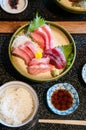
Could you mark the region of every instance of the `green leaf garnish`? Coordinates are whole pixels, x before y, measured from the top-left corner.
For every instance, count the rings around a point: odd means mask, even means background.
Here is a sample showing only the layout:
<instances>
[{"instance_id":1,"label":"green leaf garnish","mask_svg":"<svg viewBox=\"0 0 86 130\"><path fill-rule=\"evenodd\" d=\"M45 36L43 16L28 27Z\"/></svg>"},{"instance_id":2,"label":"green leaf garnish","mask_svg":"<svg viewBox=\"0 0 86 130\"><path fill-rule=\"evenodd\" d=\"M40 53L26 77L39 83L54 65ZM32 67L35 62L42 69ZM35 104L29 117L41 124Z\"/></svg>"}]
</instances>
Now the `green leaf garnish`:
<instances>
[{"instance_id":1,"label":"green leaf garnish","mask_svg":"<svg viewBox=\"0 0 86 130\"><path fill-rule=\"evenodd\" d=\"M39 16L38 17L38 13L36 13L36 17L32 20L34 21L31 21L30 26L29 24L28 31L31 32L32 32L39 27L45 24L45 20Z\"/></svg>"},{"instance_id":2,"label":"green leaf garnish","mask_svg":"<svg viewBox=\"0 0 86 130\"><path fill-rule=\"evenodd\" d=\"M73 50L73 46L74 45L71 44L67 45L61 46L61 48L64 54L66 59L67 59Z\"/></svg>"},{"instance_id":3,"label":"green leaf garnish","mask_svg":"<svg viewBox=\"0 0 86 130\"><path fill-rule=\"evenodd\" d=\"M71 44L62 46L61 49L62 49L66 59L67 63L66 68L68 68L71 64L72 61L74 57L73 46L72 42Z\"/></svg>"}]
</instances>

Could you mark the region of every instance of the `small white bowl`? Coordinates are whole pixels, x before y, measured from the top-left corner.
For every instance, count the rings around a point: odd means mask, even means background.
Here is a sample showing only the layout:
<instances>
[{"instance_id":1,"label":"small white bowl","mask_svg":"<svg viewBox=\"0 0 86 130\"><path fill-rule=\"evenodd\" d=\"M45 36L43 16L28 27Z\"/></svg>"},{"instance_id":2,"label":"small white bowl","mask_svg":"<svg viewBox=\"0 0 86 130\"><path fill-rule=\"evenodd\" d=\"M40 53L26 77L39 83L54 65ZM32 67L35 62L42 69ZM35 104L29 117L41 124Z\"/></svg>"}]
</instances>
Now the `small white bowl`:
<instances>
[{"instance_id":1,"label":"small white bowl","mask_svg":"<svg viewBox=\"0 0 86 130\"><path fill-rule=\"evenodd\" d=\"M8 0L0 0L0 4L2 9L8 13L13 14L17 14L23 12L26 8L28 4L28 0L19 0L18 9L12 9L10 5L8 4Z\"/></svg>"},{"instance_id":2,"label":"small white bowl","mask_svg":"<svg viewBox=\"0 0 86 130\"><path fill-rule=\"evenodd\" d=\"M20 98L20 101L17 97L16 100L13 100L15 99L14 98L19 94L20 95L19 91L20 93L20 89L17 88L23 88L22 91L24 93L23 89L24 89L26 93L26 89L27 91L31 97L30 104L33 100L33 108L31 105L30 109L32 109L30 112L28 111L27 111L28 116L27 119L25 119L22 123L18 124L10 124L5 121L5 118L2 118L5 117L6 117L7 121L8 120L10 119L6 116L5 115L8 115L6 114L8 110L8 109L4 107L4 110L5 108L5 113L3 117L3 114L1 113L4 113L0 111L0 123L4 125L10 127L14 127L12 128L16 127L20 127L24 125L28 124L28 128L34 126L36 124L37 120L36 120L39 104L38 97L34 89L29 85L23 82L19 81L11 81L6 83L0 87L0 96L1 96L2 93L2 95L3 96L4 93L5 97L2 97L3 99L7 104L9 109L9 110L13 111L12 110L14 111L11 113L14 113L16 111L16 109L18 114L19 109L20 108L16 107L16 103L17 103L19 104L20 102L20 107L21 105L21 104L23 101L25 101L25 104L26 105L26 101L24 96L24 100L21 100ZM4 100L7 100L9 102L7 97L6 94L6 93L10 91L10 95L11 99L10 97L10 103L11 101L15 101L17 100L18 102L17 102L11 107L9 107L9 103L8 103ZM15 91L19 92L17 93L16 92L15 97L13 93L15 92ZM2 101L1 97L0 97L0 104L1 106L1 101ZM14 110L14 109L12 109L14 106L15 105L15 111ZM21 113L24 109L22 107L21 110L22 110ZM13 116L13 120L15 118L14 114L13 114L14 118ZM19 117L18 116L16 113L16 116ZM16 118L16 119L20 119L19 118ZM5 104L4 102L4 105L2 104L4 106ZM23 116L25 116L24 113ZM12 89L7 89L10 88ZM18 96L20 97L21 97L21 96ZM23 106L25 107L25 108L27 107ZM28 110L26 109L24 110ZM28 115L28 112L29 112L29 113ZM13 88L13 91L12 90ZM22 95L22 92L21 94ZM26 94L27 96L27 93ZM13 94L13 97L12 95ZM28 102L28 99L27 100ZM12 120L12 117L11 118Z\"/></svg>"},{"instance_id":3,"label":"small white bowl","mask_svg":"<svg viewBox=\"0 0 86 130\"><path fill-rule=\"evenodd\" d=\"M85 63L82 69L82 77L85 83L86 83L86 63Z\"/></svg>"}]
</instances>

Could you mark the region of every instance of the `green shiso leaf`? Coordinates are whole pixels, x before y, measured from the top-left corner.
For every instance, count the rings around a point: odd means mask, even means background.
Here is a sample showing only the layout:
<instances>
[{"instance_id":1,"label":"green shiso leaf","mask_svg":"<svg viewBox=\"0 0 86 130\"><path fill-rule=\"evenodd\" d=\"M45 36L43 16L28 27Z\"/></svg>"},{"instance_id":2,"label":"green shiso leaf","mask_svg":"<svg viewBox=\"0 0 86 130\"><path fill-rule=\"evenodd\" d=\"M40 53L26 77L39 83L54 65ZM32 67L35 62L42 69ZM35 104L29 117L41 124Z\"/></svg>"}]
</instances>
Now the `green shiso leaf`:
<instances>
[{"instance_id":1,"label":"green shiso leaf","mask_svg":"<svg viewBox=\"0 0 86 130\"><path fill-rule=\"evenodd\" d=\"M61 49L62 49L66 59L67 63L66 68L68 68L71 64L72 61L74 57L73 46L72 42L71 44L62 46Z\"/></svg>"},{"instance_id":2,"label":"green shiso leaf","mask_svg":"<svg viewBox=\"0 0 86 130\"><path fill-rule=\"evenodd\" d=\"M64 54L66 59L67 59L73 50L73 46L74 45L71 44L67 45L61 46L61 48Z\"/></svg>"},{"instance_id":3,"label":"green shiso leaf","mask_svg":"<svg viewBox=\"0 0 86 130\"><path fill-rule=\"evenodd\" d=\"M45 24L45 20L39 16L38 17L38 13L36 13L36 17L32 20L34 21L31 21L30 26L29 24L28 31L31 32L32 32L39 27Z\"/></svg>"}]
</instances>

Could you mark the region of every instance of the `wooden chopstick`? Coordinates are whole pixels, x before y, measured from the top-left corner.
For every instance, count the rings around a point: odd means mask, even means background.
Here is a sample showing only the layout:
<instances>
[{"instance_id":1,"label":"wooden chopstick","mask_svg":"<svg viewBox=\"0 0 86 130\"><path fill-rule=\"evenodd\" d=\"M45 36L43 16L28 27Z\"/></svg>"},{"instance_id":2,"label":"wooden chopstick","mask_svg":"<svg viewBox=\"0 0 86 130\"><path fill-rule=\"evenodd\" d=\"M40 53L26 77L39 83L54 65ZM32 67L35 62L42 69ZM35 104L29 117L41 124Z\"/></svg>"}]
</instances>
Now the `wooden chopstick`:
<instances>
[{"instance_id":1,"label":"wooden chopstick","mask_svg":"<svg viewBox=\"0 0 86 130\"><path fill-rule=\"evenodd\" d=\"M39 119L39 123L51 123L60 124L64 124L77 125L81 125L86 126L86 121L82 120L64 120L50 119Z\"/></svg>"}]
</instances>

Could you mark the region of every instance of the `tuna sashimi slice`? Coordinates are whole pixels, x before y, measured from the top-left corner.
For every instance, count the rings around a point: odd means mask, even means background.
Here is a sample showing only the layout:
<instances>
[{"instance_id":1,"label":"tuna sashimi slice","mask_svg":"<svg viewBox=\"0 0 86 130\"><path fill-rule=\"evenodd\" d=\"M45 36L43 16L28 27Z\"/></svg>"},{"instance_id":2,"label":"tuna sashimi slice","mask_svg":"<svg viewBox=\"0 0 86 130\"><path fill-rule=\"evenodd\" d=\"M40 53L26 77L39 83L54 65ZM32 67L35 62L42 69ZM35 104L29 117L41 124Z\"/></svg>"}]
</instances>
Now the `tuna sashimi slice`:
<instances>
[{"instance_id":1,"label":"tuna sashimi slice","mask_svg":"<svg viewBox=\"0 0 86 130\"><path fill-rule=\"evenodd\" d=\"M43 37L35 32L31 32L33 33L30 33L30 37L35 41L37 42L40 47L40 48L44 49L45 47L44 41Z\"/></svg>"},{"instance_id":2,"label":"tuna sashimi slice","mask_svg":"<svg viewBox=\"0 0 86 130\"><path fill-rule=\"evenodd\" d=\"M61 52L63 51L59 49L61 48L52 48L54 49L45 50L44 55L42 56L47 57L47 55L50 59L50 62L53 66L54 64L56 68L61 69L65 67L66 65L66 60L63 52Z\"/></svg>"},{"instance_id":3,"label":"tuna sashimi slice","mask_svg":"<svg viewBox=\"0 0 86 130\"><path fill-rule=\"evenodd\" d=\"M59 57L56 58L52 56L48 56L50 57L50 62L53 66L54 64L56 68L60 69L64 68L63 67L62 63Z\"/></svg>"},{"instance_id":4,"label":"tuna sashimi slice","mask_svg":"<svg viewBox=\"0 0 86 130\"><path fill-rule=\"evenodd\" d=\"M24 60L25 64L28 65L30 61L30 59L28 55L26 54L28 53L26 53L18 47L16 48L12 51L12 54L17 56Z\"/></svg>"},{"instance_id":5,"label":"tuna sashimi slice","mask_svg":"<svg viewBox=\"0 0 86 130\"><path fill-rule=\"evenodd\" d=\"M53 48L52 51L53 53L60 57L60 58L62 62L63 68L66 64L66 59L62 50L60 49L62 48Z\"/></svg>"},{"instance_id":6,"label":"tuna sashimi slice","mask_svg":"<svg viewBox=\"0 0 86 130\"><path fill-rule=\"evenodd\" d=\"M34 56L37 51L37 47L35 46L36 45L31 42L29 40L27 43L26 41L24 45L28 47L28 48L33 52Z\"/></svg>"},{"instance_id":7,"label":"tuna sashimi slice","mask_svg":"<svg viewBox=\"0 0 86 130\"><path fill-rule=\"evenodd\" d=\"M38 58L33 58L29 64L29 66L42 64L49 64L50 60L50 58L48 57L46 58L40 58L36 59Z\"/></svg>"},{"instance_id":8,"label":"tuna sashimi slice","mask_svg":"<svg viewBox=\"0 0 86 130\"><path fill-rule=\"evenodd\" d=\"M49 45L51 49L54 48L55 45L53 44L55 44L54 41L53 35L51 30L49 26L48 25L44 25L43 27L42 25L42 28L46 33L49 39Z\"/></svg>"},{"instance_id":9,"label":"tuna sashimi slice","mask_svg":"<svg viewBox=\"0 0 86 130\"><path fill-rule=\"evenodd\" d=\"M20 46L19 48L27 54L30 59L31 60L33 60L31 59L35 57L35 56L31 50L24 44L25 45Z\"/></svg>"}]
</instances>

